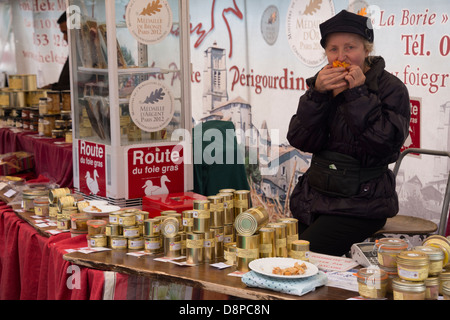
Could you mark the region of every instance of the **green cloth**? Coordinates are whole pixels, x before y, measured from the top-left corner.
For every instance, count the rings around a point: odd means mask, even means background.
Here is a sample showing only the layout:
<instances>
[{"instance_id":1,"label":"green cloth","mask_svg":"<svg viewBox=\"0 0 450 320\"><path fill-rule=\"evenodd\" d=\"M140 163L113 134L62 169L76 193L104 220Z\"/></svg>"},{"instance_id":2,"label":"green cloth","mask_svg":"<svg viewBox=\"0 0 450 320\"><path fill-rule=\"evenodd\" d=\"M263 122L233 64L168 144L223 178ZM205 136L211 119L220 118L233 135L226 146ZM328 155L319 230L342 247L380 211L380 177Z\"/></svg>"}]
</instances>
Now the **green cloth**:
<instances>
[{"instance_id":1,"label":"green cloth","mask_svg":"<svg viewBox=\"0 0 450 320\"><path fill-rule=\"evenodd\" d=\"M238 148L234 123L227 121L211 120L193 127L194 173L194 192L206 196L216 195L221 189L229 188L237 190L250 190L246 174L243 150Z\"/></svg>"}]
</instances>

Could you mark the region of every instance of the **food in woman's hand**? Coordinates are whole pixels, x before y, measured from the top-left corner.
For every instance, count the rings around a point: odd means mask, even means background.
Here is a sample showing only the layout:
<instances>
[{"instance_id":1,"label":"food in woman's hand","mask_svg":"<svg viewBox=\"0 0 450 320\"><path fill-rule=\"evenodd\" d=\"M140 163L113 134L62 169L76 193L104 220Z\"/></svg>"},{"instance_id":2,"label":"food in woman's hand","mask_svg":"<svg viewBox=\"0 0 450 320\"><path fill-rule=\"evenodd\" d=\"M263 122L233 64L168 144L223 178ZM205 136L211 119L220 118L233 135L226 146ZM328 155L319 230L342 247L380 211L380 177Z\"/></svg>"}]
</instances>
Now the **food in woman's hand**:
<instances>
[{"instance_id":1,"label":"food in woman's hand","mask_svg":"<svg viewBox=\"0 0 450 320\"><path fill-rule=\"evenodd\" d=\"M279 267L274 267L272 273L278 275L288 276L295 275L302 275L306 272L307 268L306 264L304 263L301 264L301 265L297 262L295 262L294 267L290 267L282 269Z\"/></svg>"},{"instance_id":2,"label":"food in woman's hand","mask_svg":"<svg viewBox=\"0 0 450 320\"><path fill-rule=\"evenodd\" d=\"M338 60L337 60L333 62L333 68L344 67L342 68L347 68L351 65L345 62L342 62Z\"/></svg>"}]
</instances>

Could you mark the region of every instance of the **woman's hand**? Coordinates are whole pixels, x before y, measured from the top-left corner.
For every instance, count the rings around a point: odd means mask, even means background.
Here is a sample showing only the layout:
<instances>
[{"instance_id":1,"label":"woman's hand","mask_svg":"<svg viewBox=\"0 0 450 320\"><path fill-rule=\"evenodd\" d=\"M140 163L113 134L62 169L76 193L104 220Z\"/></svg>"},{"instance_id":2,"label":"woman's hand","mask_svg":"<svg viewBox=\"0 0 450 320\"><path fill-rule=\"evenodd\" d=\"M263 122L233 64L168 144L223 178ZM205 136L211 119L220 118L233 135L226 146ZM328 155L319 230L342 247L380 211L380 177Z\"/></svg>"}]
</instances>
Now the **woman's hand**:
<instances>
[{"instance_id":1,"label":"woman's hand","mask_svg":"<svg viewBox=\"0 0 450 320\"><path fill-rule=\"evenodd\" d=\"M345 78L349 75L346 69L342 67L334 68L330 65L327 65L320 71L316 80L315 87L316 90L323 93L330 91L333 91L333 93L338 92L338 93L348 89L349 88L349 84Z\"/></svg>"},{"instance_id":2,"label":"woman's hand","mask_svg":"<svg viewBox=\"0 0 450 320\"><path fill-rule=\"evenodd\" d=\"M348 83L348 85L350 89L363 85L365 82L366 78L363 72L360 67L355 65L351 65L348 69L348 73L345 77L345 79Z\"/></svg>"}]
</instances>

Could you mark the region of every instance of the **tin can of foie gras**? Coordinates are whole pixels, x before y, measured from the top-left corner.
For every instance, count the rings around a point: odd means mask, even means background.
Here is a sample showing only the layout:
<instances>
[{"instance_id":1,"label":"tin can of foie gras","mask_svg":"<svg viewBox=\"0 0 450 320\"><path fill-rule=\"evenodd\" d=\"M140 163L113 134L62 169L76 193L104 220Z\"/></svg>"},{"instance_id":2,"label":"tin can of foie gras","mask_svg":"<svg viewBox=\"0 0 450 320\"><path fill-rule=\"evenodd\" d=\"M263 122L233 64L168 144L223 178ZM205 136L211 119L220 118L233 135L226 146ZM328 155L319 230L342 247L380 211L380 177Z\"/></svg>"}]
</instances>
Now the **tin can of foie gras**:
<instances>
[{"instance_id":1,"label":"tin can of foie gras","mask_svg":"<svg viewBox=\"0 0 450 320\"><path fill-rule=\"evenodd\" d=\"M236 237L237 238L236 247L236 260L237 270L242 272L246 272L250 271L248 266L250 262L254 260L259 258L259 242L260 238L259 234L252 235L250 236L246 236L238 234Z\"/></svg>"},{"instance_id":2,"label":"tin can of foie gras","mask_svg":"<svg viewBox=\"0 0 450 320\"><path fill-rule=\"evenodd\" d=\"M172 238L179 234L179 220L175 217L169 216L161 222L161 224L160 231L163 236L167 238Z\"/></svg>"},{"instance_id":3,"label":"tin can of foie gras","mask_svg":"<svg viewBox=\"0 0 450 320\"><path fill-rule=\"evenodd\" d=\"M234 242L229 242L231 243L226 243L224 246L224 255L225 263L232 266L235 265L236 265L236 254L237 250L236 243Z\"/></svg>"},{"instance_id":4,"label":"tin can of foie gras","mask_svg":"<svg viewBox=\"0 0 450 320\"><path fill-rule=\"evenodd\" d=\"M157 254L162 253L163 249L162 244L162 237L158 235L158 236L149 237L145 237L144 251L149 253L152 254Z\"/></svg>"},{"instance_id":5,"label":"tin can of foie gras","mask_svg":"<svg viewBox=\"0 0 450 320\"><path fill-rule=\"evenodd\" d=\"M224 244L231 243L231 242L235 242L235 229L233 225L231 224L229 225L224 225Z\"/></svg>"},{"instance_id":6,"label":"tin can of foie gras","mask_svg":"<svg viewBox=\"0 0 450 320\"><path fill-rule=\"evenodd\" d=\"M235 216L234 209L234 201L233 197L234 197L232 193L220 193L216 195L219 196L223 198L224 218L223 217L224 223L223 221L224 225L229 225L234 223Z\"/></svg>"},{"instance_id":7,"label":"tin can of foie gras","mask_svg":"<svg viewBox=\"0 0 450 320\"><path fill-rule=\"evenodd\" d=\"M69 188L57 188L55 189L51 189L49 192L49 203L57 203L57 200L62 197L67 196L71 194L71 192Z\"/></svg>"},{"instance_id":8,"label":"tin can of foie gras","mask_svg":"<svg viewBox=\"0 0 450 320\"><path fill-rule=\"evenodd\" d=\"M147 237L159 237L160 235L160 230L161 220L159 219L146 219L144 222L144 236Z\"/></svg>"},{"instance_id":9,"label":"tin can of foie gras","mask_svg":"<svg viewBox=\"0 0 450 320\"><path fill-rule=\"evenodd\" d=\"M234 197L233 206L234 206L235 218L241 213L246 211L251 207L250 202L250 191L246 190L238 190L233 193Z\"/></svg>"},{"instance_id":10,"label":"tin can of foie gras","mask_svg":"<svg viewBox=\"0 0 450 320\"><path fill-rule=\"evenodd\" d=\"M288 256L292 247L291 245L293 241L295 241L299 239L298 232L298 220L294 218L281 218L277 220L278 223L282 223L286 224L287 236L286 234L287 240L287 244Z\"/></svg>"},{"instance_id":11,"label":"tin can of foie gras","mask_svg":"<svg viewBox=\"0 0 450 320\"><path fill-rule=\"evenodd\" d=\"M107 247L107 236L104 234L96 234L98 235L94 235L88 236L88 244L89 248L96 248L103 247Z\"/></svg>"},{"instance_id":12,"label":"tin can of foie gras","mask_svg":"<svg viewBox=\"0 0 450 320\"><path fill-rule=\"evenodd\" d=\"M186 263L194 265L202 264L204 261L204 247L205 233L199 233L188 232L186 235Z\"/></svg>"},{"instance_id":13,"label":"tin can of foie gras","mask_svg":"<svg viewBox=\"0 0 450 320\"><path fill-rule=\"evenodd\" d=\"M254 234L260 229L266 225L269 221L269 216L266 210L262 207L258 207L256 208L252 208L245 211L241 213L236 217L234 225L237 233L245 236L249 236Z\"/></svg>"},{"instance_id":14,"label":"tin can of foie gras","mask_svg":"<svg viewBox=\"0 0 450 320\"><path fill-rule=\"evenodd\" d=\"M186 210L182 212L182 221L183 227L185 232L193 232L194 220L194 210Z\"/></svg>"},{"instance_id":15,"label":"tin can of foie gras","mask_svg":"<svg viewBox=\"0 0 450 320\"><path fill-rule=\"evenodd\" d=\"M264 227L259 230L260 241L259 256L261 258L263 258L276 257L275 238L275 229L273 228L268 227Z\"/></svg>"},{"instance_id":16,"label":"tin can of foie gras","mask_svg":"<svg viewBox=\"0 0 450 320\"><path fill-rule=\"evenodd\" d=\"M220 227L216 228L212 228L210 229L215 231L215 260L217 260L223 257L224 255L224 227Z\"/></svg>"},{"instance_id":17,"label":"tin can of foie gras","mask_svg":"<svg viewBox=\"0 0 450 320\"><path fill-rule=\"evenodd\" d=\"M275 232L275 241L276 253L276 257L288 257L287 244L287 228L286 224L282 223L270 223L266 226L269 227L274 228Z\"/></svg>"},{"instance_id":18,"label":"tin can of foie gras","mask_svg":"<svg viewBox=\"0 0 450 320\"><path fill-rule=\"evenodd\" d=\"M165 257L174 258L180 257L181 255L181 235L178 234L171 238L164 237L163 241L164 247L164 253Z\"/></svg>"},{"instance_id":19,"label":"tin can of foie gras","mask_svg":"<svg viewBox=\"0 0 450 320\"><path fill-rule=\"evenodd\" d=\"M207 200L194 200L193 205L194 215L193 213L194 218L194 222L193 231L196 232L208 232L210 228L210 202Z\"/></svg>"}]
</instances>

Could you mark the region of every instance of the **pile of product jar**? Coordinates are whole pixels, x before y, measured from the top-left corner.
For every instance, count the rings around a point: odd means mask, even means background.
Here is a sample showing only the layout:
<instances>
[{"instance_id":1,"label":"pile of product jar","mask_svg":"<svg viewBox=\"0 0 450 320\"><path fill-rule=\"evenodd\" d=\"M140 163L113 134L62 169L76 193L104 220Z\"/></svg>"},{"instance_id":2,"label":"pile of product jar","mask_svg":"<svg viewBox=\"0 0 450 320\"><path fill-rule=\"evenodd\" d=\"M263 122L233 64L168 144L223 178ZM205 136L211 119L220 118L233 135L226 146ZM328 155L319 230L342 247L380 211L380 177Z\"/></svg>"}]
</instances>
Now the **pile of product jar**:
<instances>
[{"instance_id":1,"label":"pile of product jar","mask_svg":"<svg viewBox=\"0 0 450 320\"><path fill-rule=\"evenodd\" d=\"M422 245L410 248L409 244L405 240L398 238L384 238L377 241L374 248L377 252L377 256L379 265L375 266L369 266L358 271L357 277L359 292L362 297L370 299L381 299L385 298L387 293L392 293L394 300L437 300L440 294L446 299L450 299L450 240L442 236L434 235L427 238Z\"/></svg>"}]
</instances>

